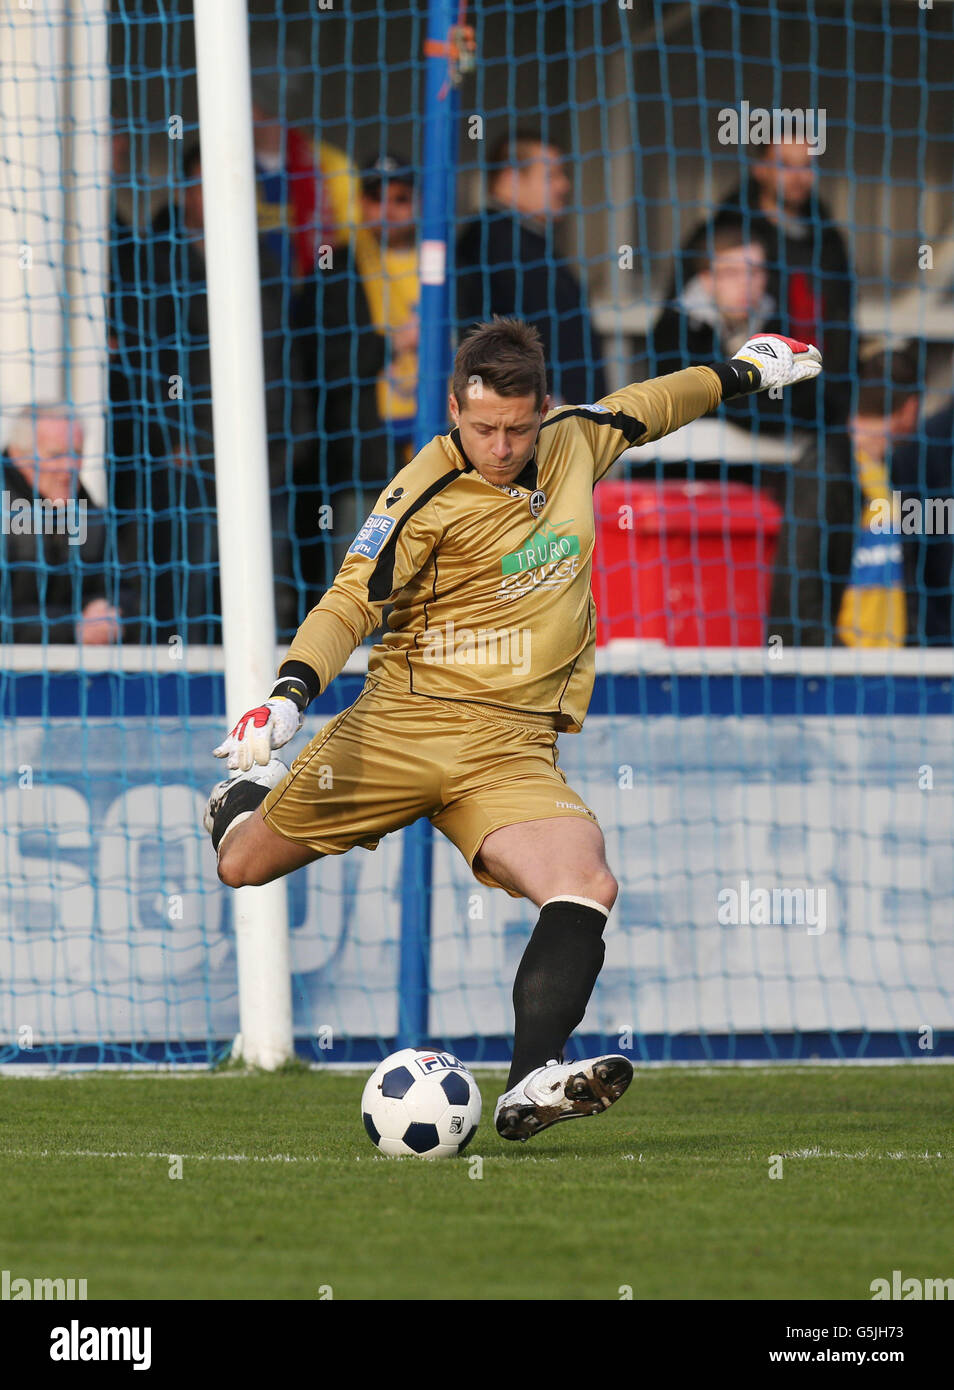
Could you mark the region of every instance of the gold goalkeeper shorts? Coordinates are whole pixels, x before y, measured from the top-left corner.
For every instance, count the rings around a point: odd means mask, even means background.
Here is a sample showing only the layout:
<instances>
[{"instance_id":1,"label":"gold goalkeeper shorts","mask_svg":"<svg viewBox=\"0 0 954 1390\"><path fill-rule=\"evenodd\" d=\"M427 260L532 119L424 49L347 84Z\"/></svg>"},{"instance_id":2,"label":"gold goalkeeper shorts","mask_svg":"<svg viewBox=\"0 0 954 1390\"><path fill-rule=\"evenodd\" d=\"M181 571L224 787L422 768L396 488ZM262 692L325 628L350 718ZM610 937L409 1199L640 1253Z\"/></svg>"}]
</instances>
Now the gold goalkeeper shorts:
<instances>
[{"instance_id":1,"label":"gold goalkeeper shorts","mask_svg":"<svg viewBox=\"0 0 954 1390\"><path fill-rule=\"evenodd\" d=\"M343 854L357 845L373 851L382 837L425 816L461 851L480 883L504 888L475 861L486 835L510 824L566 816L597 821L594 814L568 785L557 761L557 732L547 717L388 691L369 679L357 700L323 726L292 763L288 777L270 792L263 803L264 820L273 831L322 855Z\"/></svg>"}]
</instances>

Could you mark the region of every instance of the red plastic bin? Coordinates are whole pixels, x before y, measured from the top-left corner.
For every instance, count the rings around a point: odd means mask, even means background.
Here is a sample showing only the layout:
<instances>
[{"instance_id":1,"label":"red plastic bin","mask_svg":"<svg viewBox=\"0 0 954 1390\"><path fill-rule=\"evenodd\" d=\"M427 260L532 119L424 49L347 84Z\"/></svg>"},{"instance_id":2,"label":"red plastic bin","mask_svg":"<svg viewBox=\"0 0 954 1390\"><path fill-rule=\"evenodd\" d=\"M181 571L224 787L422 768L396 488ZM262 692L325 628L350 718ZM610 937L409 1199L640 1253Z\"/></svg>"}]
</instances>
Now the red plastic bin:
<instances>
[{"instance_id":1,"label":"red plastic bin","mask_svg":"<svg viewBox=\"0 0 954 1390\"><path fill-rule=\"evenodd\" d=\"M593 590L598 612L598 645L618 639L643 639L674 646L756 646L764 644L773 565L782 515L772 498L743 484L711 482L628 482L598 483L595 493L596 527Z\"/></svg>"}]
</instances>

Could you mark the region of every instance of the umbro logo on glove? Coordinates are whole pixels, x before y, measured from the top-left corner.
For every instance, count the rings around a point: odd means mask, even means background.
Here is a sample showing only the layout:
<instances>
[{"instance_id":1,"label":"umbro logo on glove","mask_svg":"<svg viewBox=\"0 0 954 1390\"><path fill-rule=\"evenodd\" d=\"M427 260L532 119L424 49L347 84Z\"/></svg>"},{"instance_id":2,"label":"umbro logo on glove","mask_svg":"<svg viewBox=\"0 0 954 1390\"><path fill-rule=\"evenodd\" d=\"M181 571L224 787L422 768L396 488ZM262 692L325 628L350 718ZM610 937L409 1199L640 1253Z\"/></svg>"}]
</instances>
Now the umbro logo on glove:
<instances>
[{"instance_id":1,"label":"umbro logo on glove","mask_svg":"<svg viewBox=\"0 0 954 1390\"><path fill-rule=\"evenodd\" d=\"M818 348L813 345L779 335L767 335L748 340L727 364L736 370L742 383L739 389L743 392L756 392L775 387L788 387L814 378L822 371L822 358Z\"/></svg>"}]
</instances>

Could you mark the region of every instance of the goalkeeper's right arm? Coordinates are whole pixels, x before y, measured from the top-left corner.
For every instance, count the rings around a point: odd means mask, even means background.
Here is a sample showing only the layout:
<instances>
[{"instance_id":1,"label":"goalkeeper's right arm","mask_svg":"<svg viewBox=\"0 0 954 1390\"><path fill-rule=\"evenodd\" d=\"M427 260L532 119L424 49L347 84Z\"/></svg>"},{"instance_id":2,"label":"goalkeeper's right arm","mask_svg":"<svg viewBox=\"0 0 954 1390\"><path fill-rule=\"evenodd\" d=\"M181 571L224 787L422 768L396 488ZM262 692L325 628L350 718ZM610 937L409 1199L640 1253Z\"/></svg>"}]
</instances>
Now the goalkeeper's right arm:
<instances>
[{"instance_id":1,"label":"goalkeeper's right arm","mask_svg":"<svg viewBox=\"0 0 954 1390\"><path fill-rule=\"evenodd\" d=\"M289 742L301 729L305 709L339 671L357 643L343 633L339 641L330 645L339 649L332 653L332 663L324 682L310 665L294 658L294 641L289 655L279 667L279 676L267 700L261 705L244 713L226 738L214 751L214 756L227 759L229 771L249 771L254 764L267 765L274 751ZM331 633L341 624L332 624Z\"/></svg>"},{"instance_id":2,"label":"goalkeeper's right arm","mask_svg":"<svg viewBox=\"0 0 954 1390\"><path fill-rule=\"evenodd\" d=\"M304 710L339 674L353 650L380 625L384 608L425 565L440 536L440 523L433 506L424 506L452 474L444 451L435 444L398 472L392 483L380 494L375 509L358 533L331 587L301 625L279 669L277 681L264 705L245 713L214 753L228 759L228 769L248 771L255 762L266 766L275 750L291 740L302 726Z\"/></svg>"},{"instance_id":3,"label":"goalkeeper's right arm","mask_svg":"<svg viewBox=\"0 0 954 1390\"><path fill-rule=\"evenodd\" d=\"M248 772L254 764L267 765L271 758L273 749L283 746L299 731L303 722L303 709L279 689L286 684L279 681L266 703L243 714L224 741L214 749L214 756L226 759L229 770Z\"/></svg>"}]
</instances>

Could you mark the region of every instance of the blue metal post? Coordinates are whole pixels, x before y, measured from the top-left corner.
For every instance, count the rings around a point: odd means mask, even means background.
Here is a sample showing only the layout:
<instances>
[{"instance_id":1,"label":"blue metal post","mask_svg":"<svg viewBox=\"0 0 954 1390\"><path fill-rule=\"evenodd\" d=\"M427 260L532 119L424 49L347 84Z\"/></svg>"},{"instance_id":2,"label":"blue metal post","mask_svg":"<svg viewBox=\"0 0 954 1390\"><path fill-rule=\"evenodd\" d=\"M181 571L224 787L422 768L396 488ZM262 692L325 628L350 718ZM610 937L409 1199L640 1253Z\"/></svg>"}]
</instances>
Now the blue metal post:
<instances>
[{"instance_id":1,"label":"blue metal post","mask_svg":"<svg viewBox=\"0 0 954 1390\"><path fill-rule=\"evenodd\" d=\"M449 426L446 399L451 363L451 321L447 261L456 201L457 128L457 89L448 85L448 56L432 52L427 61L421 201L419 370L416 451ZM420 1046L429 1032L429 962L431 931L433 832L428 820L421 820L405 830L402 869L400 959L397 1047ZM455 21L456 0L430 0L426 35L432 44L445 44Z\"/></svg>"}]
</instances>

